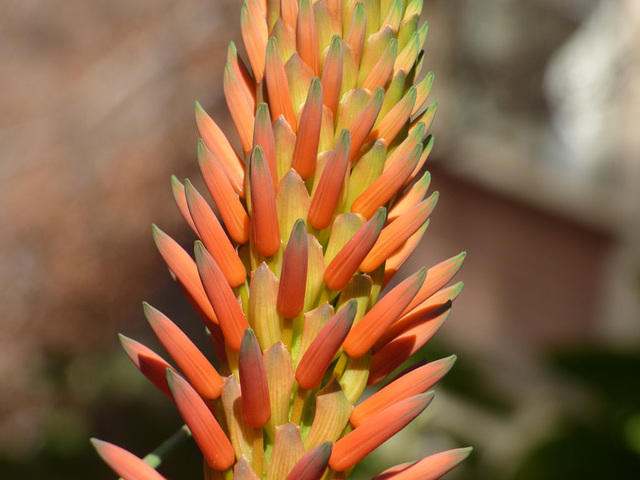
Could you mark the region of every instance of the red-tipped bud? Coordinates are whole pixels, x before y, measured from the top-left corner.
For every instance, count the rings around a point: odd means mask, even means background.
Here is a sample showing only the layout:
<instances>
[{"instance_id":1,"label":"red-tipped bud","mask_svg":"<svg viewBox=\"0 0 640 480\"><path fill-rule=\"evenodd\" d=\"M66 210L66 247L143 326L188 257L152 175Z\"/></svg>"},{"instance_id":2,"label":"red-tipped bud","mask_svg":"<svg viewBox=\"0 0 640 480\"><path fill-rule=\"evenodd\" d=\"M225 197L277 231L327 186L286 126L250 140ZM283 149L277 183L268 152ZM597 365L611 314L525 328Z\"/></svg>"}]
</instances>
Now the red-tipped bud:
<instances>
[{"instance_id":1,"label":"red-tipped bud","mask_svg":"<svg viewBox=\"0 0 640 480\"><path fill-rule=\"evenodd\" d=\"M359 213L368 218L381 206L387 203L402 187L413 171L421 152L421 144L404 157L388 167L353 203L351 207L351 212L355 213Z\"/></svg>"},{"instance_id":2,"label":"red-tipped bud","mask_svg":"<svg viewBox=\"0 0 640 480\"><path fill-rule=\"evenodd\" d=\"M235 458L233 447L213 415L211 411L204 401L187 381L171 370L167 370L167 381L180 414L186 424L189 428L195 440L209 465L216 470L225 470L234 464Z\"/></svg>"},{"instance_id":3,"label":"red-tipped bud","mask_svg":"<svg viewBox=\"0 0 640 480\"><path fill-rule=\"evenodd\" d=\"M402 313L404 315L411 311L430 297L437 292L451 280L460 269L467 253L463 252L442 262L428 269L424 283L414 298L407 306Z\"/></svg>"},{"instance_id":4,"label":"red-tipped bud","mask_svg":"<svg viewBox=\"0 0 640 480\"><path fill-rule=\"evenodd\" d=\"M377 88L384 87L392 73L394 64L397 54L398 44L396 39L394 37L388 44L384 52L367 77L362 84L362 88L368 89L373 91Z\"/></svg>"},{"instance_id":5,"label":"red-tipped bud","mask_svg":"<svg viewBox=\"0 0 640 480\"><path fill-rule=\"evenodd\" d=\"M278 49L277 40L272 36L267 43L265 73L267 89L272 118L274 121L282 114L294 133L297 131L297 124L291 100L291 96L288 82L283 62Z\"/></svg>"},{"instance_id":6,"label":"red-tipped bud","mask_svg":"<svg viewBox=\"0 0 640 480\"><path fill-rule=\"evenodd\" d=\"M451 310L447 309L446 311L434 318L410 328L394 339L385 345L371 357L370 371L368 381L368 385L374 385L383 380L404 362L426 344L429 339L435 334L442 325L448 316Z\"/></svg>"},{"instance_id":7,"label":"red-tipped bud","mask_svg":"<svg viewBox=\"0 0 640 480\"><path fill-rule=\"evenodd\" d=\"M153 238L160 253L179 284L184 290L190 302L207 323L214 325L218 323L215 313L207 297L201 281L198 274L198 270L196 264L189 254L174 240L156 226L152 225Z\"/></svg>"},{"instance_id":8,"label":"red-tipped bud","mask_svg":"<svg viewBox=\"0 0 640 480\"><path fill-rule=\"evenodd\" d=\"M278 182L277 177L276 151L275 140L272 123L270 117L268 104L264 103L260 103L257 108L256 113L253 141L253 147L260 146L262 149L270 171L274 188L276 188Z\"/></svg>"},{"instance_id":9,"label":"red-tipped bud","mask_svg":"<svg viewBox=\"0 0 640 480\"><path fill-rule=\"evenodd\" d=\"M262 148L258 146L252 152L250 162L251 199L252 211L252 222L255 245L259 253L266 257L274 255L279 249L281 241L276 207L275 194L270 171Z\"/></svg>"},{"instance_id":10,"label":"red-tipped bud","mask_svg":"<svg viewBox=\"0 0 640 480\"><path fill-rule=\"evenodd\" d=\"M375 243L384 225L386 217L386 209L382 206L353 236L344 246L327 267L324 274L324 280L328 288L335 291L343 289L357 270L360 264L369 252Z\"/></svg>"},{"instance_id":11,"label":"red-tipped bud","mask_svg":"<svg viewBox=\"0 0 640 480\"><path fill-rule=\"evenodd\" d=\"M160 474L153 468L141 459L124 449L113 444L92 438L91 441L98 454L118 475L127 480L167 480Z\"/></svg>"},{"instance_id":12,"label":"red-tipped bud","mask_svg":"<svg viewBox=\"0 0 640 480\"><path fill-rule=\"evenodd\" d=\"M238 55L237 49L234 42L230 42L227 52L227 63L226 65L237 80L238 87L238 91L242 96L252 112L254 111L256 106L256 89L255 80L244 62Z\"/></svg>"},{"instance_id":13,"label":"red-tipped bud","mask_svg":"<svg viewBox=\"0 0 640 480\"><path fill-rule=\"evenodd\" d=\"M402 429L423 411L433 398L433 394L420 394L401 401L375 415L334 444L329 464L334 471L344 471L350 469L363 459L368 454Z\"/></svg>"},{"instance_id":14,"label":"red-tipped bud","mask_svg":"<svg viewBox=\"0 0 640 480\"><path fill-rule=\"evenodd\" d=\"M147 319L154 332L166 350L175 361L194 387L203 398L214 399L220 396L222 384L222 379L213 366L191 341L172 321L159 311L148 304L143 303L144 312Z\"/></svg>"},{"instance_id":15,"label":"red-tipped bud","mask_svg":"<svg viewBox=\"0 0 640 480\"><path fill-rule=\"evenodd\" d=\"M411 87L407 93L400 102L395 105L384 117L378 124L371 134L371 138L384 140L387 145L391 144L397 135L409 120L410 114L416 99L416 91L415 87Z\"/></svg>"},{"instance_id":16,"label":"red-tipped bud","mask_svg":"<svg viewBox=\"0 0 640 480\"><path fill-rule=\"evenodd\" d=\"M366 399L354 408L351 414L350 421L353 426L357 427L379 412L404 399L425 392L441 379L451 368L456 360L455 355L426 364L401 376L389 384Z\"/></svg>"},{"instance_id":17,"label":"red-tipped bud","mask_svg":"<svg viewBox=\"0 0 640 480\"><path fill-rule=\"evenodd\" d=\"M218 126L204 110L200 104L196 101L196 121L199 132L208 150L216 157L230 182L235 192L240 196L244 196L244 166L241 160L222 131Z\"/></svg>"},{"instance_id":18,"label":"red-tipped bud","mask_svg":"<svg viewBox=\"0 0 640 480\"><path fill-rule=\"evenodd\" d=\"M387 12L386 16L382 19L381 24L381 28L388 26L392 29L393 32L397 33L401 21L403 17L403 1L393 1L390 5Z\"/></svg>"},{"instance_id":19,"label":"red-tipped bud","mask_svg":"<svg viewBox=\"0 0 640 480\"><path fill-rule=\"evenodd\" d=\"M352 357L360 357L367 353L389 326L396 320L418 291L426 276L426 268L422 268L412 276L406 279L388 293L379 301L372 308L352 330L344 342L345 353Z\"/></svg>"},{"instance_id":20,"label":"red-tipped bud","mask_svg":"<svg viewBox=\"0 0 640 480\"><path fill-rule=\"evenodd\" d=\"M312 70L316 76L319 72L318 45L318 34L315 21L313 5L310 0L300 0L297 24L297 31L301 33L297 35L297 49L301 58Z\"/></svg>"},{"instance_id":21,"label":"red-tipped bud","mask_svg":"<svg viewBox=\"0 0 640 480\"><path fill-rule=\"evenodd\" d=\"M404 242L420 228L431 214L437 202L438 195L436 191L432 196L409 209L400 217L383 229L376 243L360 266L360 270L364 272L371 272L377 268L390 256L404 244Z\"/></svg>"},{"instance_id":22,"label":"red-tipped bud","mask_svg":"<svg viewBox=\"0 0 640 480\"><path fill-rule=\"evenodd\" d=\"M320 480L323 476L328 464L332 449L333 444L330 442L324 442L305 453L296 464L285 480Z\"/></svg>"},{"instance_id":23,"label":"red-tipped bud","mask_svg":"<svg viewBox=\"0 0 640 480\"><path fill-rule=\"evenodd\" d=\"M309 390L313 390L319 386L325 373L333 358L340 348L350 329L356 314L357 308L357 300L351 299L340 311L329 320L312 342L304 354L296 370L296 379L302 389Z\"/></svg>"},{"instance_id":24,"label":"red-tipped bud","mask_svg":"<svg viewBox=\"0 0 640 480\"><path fill-rule=\"evenodd\" d=\"M393 204L389 211L388 218L388 222L393 222L415 205L424 199L428 188L430 184L431 177L429 172L427 170L419 180L403 193L403 195L398 199L394 200Z\"/></svg>"},{"instance_id":25,"label":"red-tipped bud","mask_svg":"<svg viewBox=\"0 0 640 480\"><path fill-rule=\"evenodd\" d=\"M230 65L226 65L223 78L223 87L226 101L233 121L241 141L242 147L245 154L251 149L253 132L254 116L254 109L253 105L246 101L243 95L243 89L235 75Z\"/></svg>"},{"instance_id":26,"label":"red-tipped bud","mask_svg":"<svg viewBox=\"0 0 640 480\"><path fill-rule=\"evenodd\" d=\"M358 2L355 7L351 23L347 34L345 40L353 52L354 58L359 65L360 59L361 58L364 46L366 34L366 17L364 3Z\"/></svg>"},{"instance_id":27,"label":"red-tipped bud","mask_svg":"<svg viewBox=\"0 0 640 480\"><path fill-rule=\"evenodd\" d=\"M438 292L407 313L404 314L386 330L373 347L374 354L385 345L395 338L399 337L402 333L416 325L429 321L439 316L451 308L453 301L457 298L463 287L463 282L458 283L443 289Z\"/></svg>"},{"instance_id":28,"label":"red-tipped bud","mask_svg":"<svg viewBox=\"0 0 640 480\"><path fill-rule=\"evenodd\" d=\"M434 137L430 134L423 143L424 145L422 153L419 159L414 168L414 170L405 183L405 187L408 186L421 171L429 156L433 148L434 142ZM411 128L409 134L411 135L412 131Z\"/></svg>"},{"instance_id":29,"label":"red-tipped bud","mask_svg":"<svg viewBox=\"0 0 640 480\"><path fill-rule=\"evenodd\" d=\"M252 329L248 327L244 333L239 354L239 374L242 396L242 407L243 419L247 425L255 427L263 427L271 417L271 408L268 387L266 370L261 349L257 339Z\"/></svg>"},{"instance_id":30,"label":"red-tipped bud","mask_svg":"<svg viewBox=\"0 0 640 480\"><path fill-rule=\"evenodd\" d=\"M161 357L150 349L142 344L119 333L120 341L126 353L140 371L164 394L173 401L173 399L166 380L166 370L173 367Z\"/></svg>"},{"instance_id":31,"label":"red-tipped bud","mask_svg":"<svg viewBox=\"0 0 640 480\"><path fill-rule=\"evenodd\" d=\"M384 96L384 88L377 88L369 101L362 110L356 117L349 128L351 135L351 146L350 161L354 160L368 137L382 107Z\"/></svg>"},{"instance_id":32,"label":"red-tipped bud","mask_svg":"<svg viewBox=\"0 0 640 480\"><path fill-rule=\"evenodd\" d=\"M432 72L429 72L422 81L416 84L417 94L416 103L415 101L414 107L411 113L411 116L414 116L419 113L425 104L428 97L431 91L433 84L434 80L434 76Z\"/></svg>"},{"instance_id":33,"label":"red-tipped bud","mask_svg":"<svg viewBox=\"0 0 640 480\"><path fill-rule=\"evenodd\" d=\"M185 191L185 187L175 175L172 175L171 180L173 196L176 203L182 215L185 220L189 225L193 231L197 233L197 229L194 223L188 208Z\"/></svg>"},{"instance_id":34,"label":"red-tipped bud","mask_svg":"<svg viewBox=\"0 0 640 480\"><path fill-rule=\"evenodd\" d=\"M190 181L186 179L185 184L186 202L198 234L203 243L219 265L230 285L236 287L244 283L246 276L246 270L238 255L213 211L206 201L195 188Z\"/></svg>"},{"instance_id":35,"label":"red-tipped bud","mask_svg":"<svg viewBox=\"0 0 640 480\"><path fill-rule=\"evenodd\" d=\"M314 77L310 84L305 104L300 117L300 123L294 149L292 164L293 168L298 172L303 179L309 178L315 171L318 152L318 148L321 130L323 106L323 99L322 84L318 77Z\"/></svg>"},{"instance_id":36,"label":"red-tipped bud","mask_svg":"<svg viewBox=\"0 0 640 480\"><path fill-rule=\"evenodd\" d=\"M340 99L340 95L343 71L343 61L342 42L339 36L335 35L332 39L322 73L323 103L329 108L335 117Z\"/></svg>"},{"instance_id":37,"label":"red-tipped bud","mask_svg":"<svg viewBox=\"0 0 640 480\"><path fill-rule=\"evenodd\" d=\"M195 246L195 255L199 273L207 295L219 320L220 326L226 342L232 350L239 351L244 331L249 325L233 292L220 268L201 242L196 241Z\"/></svg>"},{"instance_id":38,"label":"red-tipped bud","mask_svg":"<svg viewBox=\"0 0 640 480\"><path fill-rule=\"evenodd\" d=\"M451 470L468 457L472 450L471 446L438 453L425 458L417 462L395 466L389 469L371 480L437 480Z\"/></svg>"},{"instance_id":39,"label":"red-tipped bud","mask_svg":"<svg viewBox=\"0 0 640 480\"><path fill-rule=\"evenodd\" d=\"M216 157L211 154L202 141L198 142L198 159L203 177L210 193L219 211L230 237L238 243L246 243L249 238L250 225L248 216Z\"/></svg>"},{"instance_id":40,"label":"red-tipped bud","mask_svg":"<svg viewBox=\"0 0 640 480\"><path fill-rule=\"evenodd\" d=\"M384 164L386 169L408 154L419 145L422 144L425 130L424 124L418 124L409 134L405 140L392 151L386 159ZM416 170L414 167L414 173Z\"/></svg>"},{"instance_id":41,"label":"red-tipped bud","mask_svg":"<svg viewBox=\"0 0 640 480\"><path fill-rule=\"evenodd\" d=\"M296 318L302 310L304 305L305 293L307 280L308 260L308 244L306 228L303 220L298 219L294 225L285 251L278 291L277 304L278 311L286 318Z\"/></svg>"},{"instance_id":42,"label":"red-tipped bud","mask_svg":"<svg viewBox=\"0 0 640 480\"><path fill-rule=\"evenodd\" d=\"M331 153L322 173L318 186L313 196L308 215L309 222L315 229L320 230L329 226L333 217L340 195L341 190L343 186L348 165L349 165L350 139L349 131L345 129L341 133L335 148Z\"/></svg>"},{"instance_id":43,"label":"red-tipped bud","mask_svg":"<svg viewBox=\"0 0 640 480\"><path fill-rule=\"evenodd\" d=\"M241 31L244 43L252 70L257 81L261 80L264 74L266 35L266 21L261 19L259 14L258 16L254 10L250 9L248 4L242 6L241 15Z\"/></svg>"}]
</instances>

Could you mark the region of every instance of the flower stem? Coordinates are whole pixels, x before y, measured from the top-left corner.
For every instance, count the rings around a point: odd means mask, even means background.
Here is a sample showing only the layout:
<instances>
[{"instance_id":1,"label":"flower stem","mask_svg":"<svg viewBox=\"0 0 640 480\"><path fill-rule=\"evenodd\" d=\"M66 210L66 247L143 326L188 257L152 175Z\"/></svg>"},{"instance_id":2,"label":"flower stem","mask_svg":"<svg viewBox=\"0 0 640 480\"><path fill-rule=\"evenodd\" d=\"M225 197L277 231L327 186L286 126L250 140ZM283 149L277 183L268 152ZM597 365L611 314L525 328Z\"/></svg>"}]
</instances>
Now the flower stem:
<instances>
[{"instance_id":1,"label":"flower stem","mask_svg":"<svg viewBox=\"0 0 640 480\"><path fill-rule=\"evenodd\" d=\"M263 428L255 428L253 432L253 454L252 465L253 469L259 477L262 477L264 455L263 432Z\"/></svg>"},{"instance_id":2,"label":"flower stem","mask_svg":"<svg viewBox=\"0 0 640 480\"><path fill-rule=\"evenodd\" d=\"M298 387L296 394L294 398L292 411L291 414L291 422L297 425L299 425L301 421L305 399L306 401L307 390Z\"/></svg>"},{"instance_id":3,"label":"flower stem","mask_svg":"<svg viewBox=\"0 0 640 480\"><path fill-rule=\"evenodd\" d=\"M282 337L282 341L285 346L290 353L293 342L293 324L294 320L289 318L284 317L283 320Z\"/></svg>"},{"instance_id":4,"label":"flower stem","mask_svg":"<svg viewBox=\"0 0 640 480\"><path fill-rule=\"evenodd\" d=\"M185 424L182 427L155 449L144 457L143 461L151 466L151 467L156 468L161 465L164 458L181 446L185 441L191 437L191 433L189 429ZM119 480L123 480L121 477Z\"/></svg>"}]
</instances>

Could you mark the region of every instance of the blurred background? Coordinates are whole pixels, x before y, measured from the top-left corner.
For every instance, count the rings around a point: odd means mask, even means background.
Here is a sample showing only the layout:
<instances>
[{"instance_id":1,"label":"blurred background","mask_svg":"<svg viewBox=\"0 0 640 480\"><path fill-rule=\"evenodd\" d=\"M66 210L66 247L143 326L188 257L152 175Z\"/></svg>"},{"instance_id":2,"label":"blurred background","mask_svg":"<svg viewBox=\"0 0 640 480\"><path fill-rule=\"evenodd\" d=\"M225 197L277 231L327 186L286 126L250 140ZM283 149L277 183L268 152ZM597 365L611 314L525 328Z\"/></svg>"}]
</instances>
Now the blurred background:
<instances>
[{"instance_id":1,"label":"blurred background","mask_svg":"<svg viewBox=\"0 0 640 480\"><path fill-rule=\"evenodd\" d=\"M437 77L432 97L440 103L434 128L436 144L429 166L440 200L426 237L406 271L437 263L466 249L468 258L458 277L466 286L444 328L421 354L433 359L456 353L459 362L438 388L435 401L415 423L365 464L353 478L369 478L389 466L447 448L474 445L475 451L450 480L640 479L640 82L640 1L630 0L425 0L424 17L431 23L426 46L427 64ZM143 319L139 302L145 299L174 318L199 341L205 342L197 319L182 300L151 240L150 224L154 222L185 245L194 241L173 203L169 175L199 179L195 158L194 100L199 100L228 133L232 131L221 88L227 42L239 43L240 0L93 0L89 2L28 0L4 0L0 10L0 479L114 479L86 440L92 435L119 444L142 456L179 427L180 420L170 404L134 368L119 347L117 331L157 347ZM189 444L162 469L171 480L199 478L199 453Z\"/></svg>"}]
</instances>

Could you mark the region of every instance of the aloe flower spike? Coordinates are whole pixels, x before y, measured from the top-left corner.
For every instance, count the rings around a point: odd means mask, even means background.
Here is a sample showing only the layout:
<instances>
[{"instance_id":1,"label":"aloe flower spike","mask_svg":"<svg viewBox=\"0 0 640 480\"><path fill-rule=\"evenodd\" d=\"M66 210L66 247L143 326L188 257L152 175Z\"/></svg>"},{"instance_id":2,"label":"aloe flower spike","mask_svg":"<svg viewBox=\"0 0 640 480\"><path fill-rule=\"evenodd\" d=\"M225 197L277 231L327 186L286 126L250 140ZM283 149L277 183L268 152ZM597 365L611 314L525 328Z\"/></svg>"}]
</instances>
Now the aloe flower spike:
<instances>
[{"instance_id":1,"label":"aloe flower spike","mask_svg":"<svg viewBox=\"0 0 640 480\"><path fill-rule=\"evenodd\" d=\"M229 43L221 86L236 133L229 136L196 101L195 120L199 137L196 153L204 188L196 188L191 180L171 177L171 189L179 211L195 238L192 253L154 225L153 239L174 280L200 318L213 350L202 349L183 331L181 319L172 320L145 302L144 315L167 355L167 360L137 341L121 336L122 345L136 367L172 402L190 434L203 455L203 480L347 480L355 465L416 418L433 399L432 387L453 367L455 355L398 372L444 325L464 284L448 285L464 263L464 252L395 282L396 275L425 236L440 194L429 192L431 176L424 168L435 143L429 132L438 105L429 98L435 76L422 70L428 58L422 50L427 34L427 23L420 24L423 0L245 0L239 12L246 65L233 42ZM374 480L436 480L468 456L471 449L453 449L387 469ZM105 442L93 441L100 456L126 480L161 480L157 455L141 458ZM364 389L392 378L361 402Z\"/></svg>"}]
</instances>

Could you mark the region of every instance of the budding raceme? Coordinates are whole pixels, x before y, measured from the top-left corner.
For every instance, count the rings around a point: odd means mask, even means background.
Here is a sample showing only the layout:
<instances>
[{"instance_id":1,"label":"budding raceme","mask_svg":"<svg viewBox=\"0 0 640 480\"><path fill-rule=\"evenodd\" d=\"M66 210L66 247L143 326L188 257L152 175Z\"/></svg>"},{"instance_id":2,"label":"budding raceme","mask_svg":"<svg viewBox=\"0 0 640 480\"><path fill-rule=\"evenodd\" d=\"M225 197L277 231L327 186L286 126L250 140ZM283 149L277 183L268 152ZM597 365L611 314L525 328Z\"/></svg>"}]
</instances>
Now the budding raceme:
<instances>
[{"instance_id":1,"label":"budding raceme","mask_svg":"<svg viewBox=\"0 0 640 480\"><path fill-rule=\"evenodd\" d=\"M201 137L196 152L207 192L199 193L191 183L172 177L172 189L178 208L197 237L193 255L155 226L154 239L176 282L200 315L216 349L216 368L171 319L145 304L150 325L176 366L137 342L123 337L123 346L138 368L174 402L205 458L205 479L296 479L347 478L350 470L363 458L416 417L428 404L434 394L426 392L452 367L453 356L405 371L363 403L359 399L366 385L374 385L386 379L430 339L446 319L462 285L446 286L462 265L464 254L418 271L389 289L385 288L424 236L438 193L427 196L430 176L422 170L434 143L428 134L437 106L428 102L434 75L422 73L426 25L418 25L423 1L246 0L241 11L241 29L248 65L231 42L223 78L224 93L240 142L239 152L201 105L196 103L196 123ZM436 479L465 458L469 450L453 450L389 470L376 478ZM134 480L161 478L132 455L102 445L96 448L117 472L126 472Z\"/></svg>"}]
</instances>

